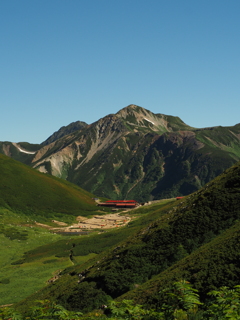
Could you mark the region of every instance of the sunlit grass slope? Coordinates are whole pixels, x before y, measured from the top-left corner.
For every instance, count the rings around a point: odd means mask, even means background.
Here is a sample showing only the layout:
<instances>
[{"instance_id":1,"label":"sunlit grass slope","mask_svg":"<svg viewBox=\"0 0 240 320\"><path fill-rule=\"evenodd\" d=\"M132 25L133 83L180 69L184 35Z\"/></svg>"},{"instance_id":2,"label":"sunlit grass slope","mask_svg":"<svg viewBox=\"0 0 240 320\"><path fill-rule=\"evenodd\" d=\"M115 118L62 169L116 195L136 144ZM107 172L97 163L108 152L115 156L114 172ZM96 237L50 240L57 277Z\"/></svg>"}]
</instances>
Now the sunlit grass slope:
<instances>
[{"instance_id":1,"label":"sunlit grass slope","mask_svg":"<svg viewBox=\"0 0 240 320\"><path fill-rule=\"evenodd\" d=\"M89 215L96 210L96 205L92 199L93 195L74 185L63 180L42 173L8 157L0 154L0 207L6 208L26 214L35 215L39 215L45 217L49 217L59 215Z\"/></svg>"},{"instance_id":2,"label":"sunlit grass slope","mask_svg":"<svg viewBox=\"0 0 240 320\"><path fill-rule=\"evenodd\" d=\"M95 203L92 199L93 195L74 185L65 181L42 173L4 155L0 155L0 305L8 303L14 303L25 297L46 285L46 281L56 272L72 265L73 264L69 257L69 253L56 258L55 243L63 238L64 244L75 237L73 236L62 236L51 233L47 230L35 226L35 221L50 223L53 218L61 221L70 222L74 220L77 215L87 216L92 214L96 211L96 207ZM15 263L23 257L24 253L44 245L49 245L52 244L52 252L39 257L30 263ZM90 258L86 256L78 261L81 262Z\"/></svg>"},{"instance_id":3,"label":"sunlit grass slope","mask_svg":"<svg viewBox=\"0 0 240 320\"><path fill-rule=\"evenodd\" d=\"M11 304L23 299L32 294L46 285L49 279L56 275L65 268L72 266L74 262L69 257L70 251L75 240L79 238L85 239L84 237L70 236L63 236L58 234L52 233L45 229L29 224L24 223L24 216L14 213L9 210L0 208L0 215L1 219L0 230L0 305ZM87 253L76 258L76 263L81 264L95 255Z\"/></svg>"},{"instance_id":4,"label":"sunlit grass slope","mask_svg":"<svg viewBox=\"0 0 240 320\"><path fill-rule=\"evenodd\" d=\"M51 278L53 273L60 269L71 266L71 261L67 257L59 259L52 257L44 257L33 263L20 265L14 264L15 261L21 258L24 252L41 245L54 242L61 238L61 236L56 234L51 233L41 228L32 227L8 224L6 223L3 230L2 224L0 225L1 229L0 236L0 305L9 304L19 301L44 286L49 278ZM18 219L13 212L8 211L7 213L11 221ZM0 209L0 214L4 214L2 209Z\"/></svg>"}]
</instances>

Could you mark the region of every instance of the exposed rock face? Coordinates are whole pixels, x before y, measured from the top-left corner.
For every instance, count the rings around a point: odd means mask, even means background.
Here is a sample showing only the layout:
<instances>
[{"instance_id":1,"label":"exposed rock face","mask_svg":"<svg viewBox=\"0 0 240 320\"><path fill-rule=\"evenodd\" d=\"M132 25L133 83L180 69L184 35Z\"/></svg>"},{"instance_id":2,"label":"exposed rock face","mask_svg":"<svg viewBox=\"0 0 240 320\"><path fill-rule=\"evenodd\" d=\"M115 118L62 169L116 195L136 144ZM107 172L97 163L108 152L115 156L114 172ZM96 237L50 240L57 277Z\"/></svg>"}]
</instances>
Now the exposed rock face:
<instances>
[{"instance_id":1,"label":"exposed rock face","mask_svg":"<svg viewBox=\"0 0 240 320\"><path fill-rule=\"evenodd\" d=\"M200 129L196 129L187 125L180 118L161 114L154 114L150 111L135 105L130 105L115 114L111 114L89 125L84 125L81 129L72 131L68 134L65 129L65 134L56 140L45 142L35 154L28 158L32 166L39 170L68 180L97 195L116 199L131 198L142 201L187 194L196 190L212 179L240 159L240 124L233 127L220 127ZM5 150L10 154L9 148L5 146Z\"/></svg>"},{"instance_id":2,"label":"exposed rock face","mask_svg":"<svg viewBox=\"0 0 240 320\"><path fill-rule=\"evenodd\" d=\"M2 146L3 150L3 153L8 156L11 157L10 146L10 145L3 144Z\"/></svg>"}]
</instances>

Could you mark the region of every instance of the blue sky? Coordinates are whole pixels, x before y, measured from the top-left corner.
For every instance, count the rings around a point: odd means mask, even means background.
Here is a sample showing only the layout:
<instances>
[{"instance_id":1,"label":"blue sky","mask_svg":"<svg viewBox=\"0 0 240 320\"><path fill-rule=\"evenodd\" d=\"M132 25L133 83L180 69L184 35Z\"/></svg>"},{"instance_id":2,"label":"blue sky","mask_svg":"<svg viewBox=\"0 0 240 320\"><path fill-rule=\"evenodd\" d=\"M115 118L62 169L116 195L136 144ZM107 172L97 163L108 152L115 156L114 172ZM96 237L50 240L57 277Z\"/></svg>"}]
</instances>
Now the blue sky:
<instances>
[{"instance_id":1,"label":"blue sky","mask_svg":"<svg viewBox=\"0 0 240 320\"><path fill-rule=\"evenodd\" d=\"M33 0L1 0L0 5L0 68L1 72L0 83L1 92L0 97L1 114L0 127L0 141L41 143L62 126L78 120L91 123L130 104L136 104L153 112L179 116L185 123L198 128L218 125L231 126L240 122L240 0L234 0L195 0Z\"/></svg>"}]
</instances>

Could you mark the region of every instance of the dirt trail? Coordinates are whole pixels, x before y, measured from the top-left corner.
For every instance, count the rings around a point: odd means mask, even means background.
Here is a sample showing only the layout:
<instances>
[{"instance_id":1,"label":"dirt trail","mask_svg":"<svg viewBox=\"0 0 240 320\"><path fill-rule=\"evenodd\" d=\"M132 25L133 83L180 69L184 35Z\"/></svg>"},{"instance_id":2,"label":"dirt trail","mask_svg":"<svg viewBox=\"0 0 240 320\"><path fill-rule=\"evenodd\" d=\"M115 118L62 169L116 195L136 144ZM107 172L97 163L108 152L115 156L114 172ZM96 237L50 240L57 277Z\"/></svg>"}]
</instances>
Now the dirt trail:
<instances>
[{"instance_id":1,"label":"dirt trail","mask_svg":"<svg viewBox=\"0 0 240 320\"><path fill-rule=\"evenodd\" d=\"M131 220L131 217L126 214L121 216L118 212L114 213L100 215L96 215L92 218L88 218L83 216L78 216L76 219L76 223L74 223L70 226L67 226L67 224L56 220L51 221L59 226L55 227L44 224L35 222L35 224L39 226L55 232L78 232L87 231L97 229L109 229L124 226L128 224ZM143 206L149 205L163 201L168 200L166 199L150 201ZM135 210L140 207L137 207L132 209L129 209L125 212ZM100 209L99 212L103 212Z\"/></svg>"},{"instance_id":2,"label":"dirt trail","mask_svg":"<svg viewBox=\"0 0 240 320\"><path fill-rule=\"evenodd\" d=\"M79 232L88 230L101 229L109 229L118 227L123 226L130 222L131 218L129 216L125 215L123 216L118 213L110 213L112 214L98 215L93 216L95 217L89 218L79 216L76 218L77 222L68 227L65 223L54 220L53 221L54 223L58 225L58 227L54 227L44 224L36 222L34 223L37 225L41 227L46 228L49 230L57 232Z\"/></svg>"},{"instance_id":3,"label":"dirt trail","mask_svg":"<svg viewBox=\"0 0 240 320\"><path fill-rule=\"evenodd\" d=\"M113 228L125 225L132 219L130 217L125 215L126 216L119 215L119 213L111 213L113 214L100 215L96 215L92 218L83 220L82 217L77 217L78 223L70 227L68 227L71 231L73 228L88 229L97 229L95 228L108 229Z\"/></svg>"}]
</instances>

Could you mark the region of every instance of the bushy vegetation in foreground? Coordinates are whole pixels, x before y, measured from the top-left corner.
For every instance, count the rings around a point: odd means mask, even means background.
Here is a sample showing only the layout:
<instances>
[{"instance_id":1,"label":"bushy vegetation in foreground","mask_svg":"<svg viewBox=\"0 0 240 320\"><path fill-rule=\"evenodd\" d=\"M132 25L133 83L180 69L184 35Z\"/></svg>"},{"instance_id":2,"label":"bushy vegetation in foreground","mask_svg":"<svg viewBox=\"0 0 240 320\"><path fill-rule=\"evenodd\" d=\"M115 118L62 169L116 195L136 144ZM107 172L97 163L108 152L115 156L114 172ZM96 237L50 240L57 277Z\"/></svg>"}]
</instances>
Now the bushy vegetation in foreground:
<instances>
[{"instance_id":1,"label":"bushy vegetation in foreground","mask_svg":"<svg viewBox=\"0 0 240 320\"><path fill-rule=\"evenodd\" d=\"M84 315L80 312L72 311L68 311L60 305L58 305L47 300L37 302L34 307L30 308L27 313L23 315L8 307L0 309L1 320L41 320L45 319L68 320L98 319L121 320L125 319L134 320L204 320L214 320L227 319L236 320L240 319L240 284L231 289L227 287L222 287L218 290L208 292L208 299L204 304L200 300L199 295L197 290L192 288L190 283L184 280L179 282L174 283L170 291L164 291L164 302L159 308L153 309L146 309L143 305L135 304L130 300L124 300L120 302L116 302L112 300L106 305L99 306L99 309L89 314Z\"/></svg>"}]
</instances>

